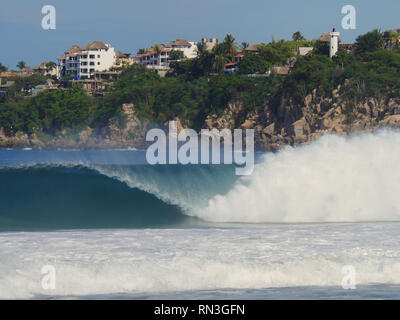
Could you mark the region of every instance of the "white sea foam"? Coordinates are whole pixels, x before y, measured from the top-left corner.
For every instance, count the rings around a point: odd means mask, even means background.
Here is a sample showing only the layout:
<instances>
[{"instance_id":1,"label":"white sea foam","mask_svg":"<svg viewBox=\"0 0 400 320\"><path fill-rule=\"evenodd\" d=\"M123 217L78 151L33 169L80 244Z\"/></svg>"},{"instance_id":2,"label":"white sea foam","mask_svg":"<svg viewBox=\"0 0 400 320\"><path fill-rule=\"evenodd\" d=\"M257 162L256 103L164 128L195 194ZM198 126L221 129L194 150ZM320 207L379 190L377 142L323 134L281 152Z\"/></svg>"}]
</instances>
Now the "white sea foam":
<instances>
[{"instance_id":1,"label":"white sea foam","mask_svg":"<svg viewBox=\"0 0 400 320\"><path fill-rule=\"evenodd\" d=\"M42 295L60 297L106 295L110 297L114 294L125 293L170 293L184 291L218 290L226 288L252 289L306 286L333 286L340 290L343 276L342 269L346 264L355 266L357 285L374 283L387 284L400 284L400 250L398 246L398 235L400 231L400 223L386 224L304 225L272 225L263 227L206 229L105 231L87 231L36 233L18 233L0 234L0 298L33 298ZM44 265L54 265L56 270L56 290L44 290L41 286L41 270Z\"/></svg>"},{"instance_id":2,"label":"white sea foam","mask_svg":"<svg viewBox=\"0 0 400 320\"><path fill-rule=\"evenodd\" d=\"M95 168L102 173L120 180L132 187L136 187L154 194L164 201L180 206L186 213L209 221L226 222L341 222L364 221L400 221L400 198L397 193L400 188L400 132L385 130L374 134L365 134L348 138L333 135L325 136L309 145L297 148L289 147L275 154L269 153L264 156L261 162L257 164L252 175L243 177L236 182L229 172L222 173L215 170L198 169L184 171L185 176L169 169L162 173L133 171L128 168Z\"/></svg>"},{"instance_id":3,"label":"white sea foam","mask_svg":"<svg viewBox=\"0 0 400 320\"><path fill-rule=\"evenodd\" d=\"M324 222L347 221L381 221L400 220L400 198L398 194L400 187L400 132L383 131L376 134L366 134L349 138L334 136L326 136L310 145L299 148L288 148L276 154L266 154L262 163L258 164L252 176L240 180L226 196L218 195L211 199L207 208L197 213L200 217L214 221L265 222Z\"/></svg>"}]
</instances>

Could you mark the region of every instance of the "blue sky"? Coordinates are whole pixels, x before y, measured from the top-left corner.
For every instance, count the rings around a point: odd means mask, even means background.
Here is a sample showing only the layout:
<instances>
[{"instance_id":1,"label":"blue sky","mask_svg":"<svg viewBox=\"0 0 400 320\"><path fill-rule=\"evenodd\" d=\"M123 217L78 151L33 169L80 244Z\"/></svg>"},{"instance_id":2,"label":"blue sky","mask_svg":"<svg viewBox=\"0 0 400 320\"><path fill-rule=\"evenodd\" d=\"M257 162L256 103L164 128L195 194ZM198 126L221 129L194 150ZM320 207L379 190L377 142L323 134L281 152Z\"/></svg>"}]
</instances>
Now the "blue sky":
<instances>
[{"instance_id":1,"label":"blue sky","mask_svg":"<svg viewBox=\"0 0 400 320\"><path fill-rule=\"evenodd\" d=\"M94 40L102 40L113 45L116 49L124 52L135 53L139 48L148 47L154 43L167 43L172 40L183 37L191 41L198 41L203 37L212 37L223 38L226 33L232 33L238 42L246 41L251 43L268 42L272 39L289 39L295 31L300 30L309 39L318 38L322 32L331 30L334 26L340 31L343 42L353 42L356 36L376 28L384 30L400 27L400 0L350 0L346 1L336 0L213 0L148 0L144 1L130 0L45 0L0 0L0 62L12 69L20 59L26 61L28 65L33 66L40 62L54 60L73 44L83 45ZM348 4L355 6L357 13L357 30L342 30L341 25L342 16L341 8ZM45 5L55 5L57 16L57 30L43 30L41 26L42 15L41 8Z\"/></svg>"}]
</instances>

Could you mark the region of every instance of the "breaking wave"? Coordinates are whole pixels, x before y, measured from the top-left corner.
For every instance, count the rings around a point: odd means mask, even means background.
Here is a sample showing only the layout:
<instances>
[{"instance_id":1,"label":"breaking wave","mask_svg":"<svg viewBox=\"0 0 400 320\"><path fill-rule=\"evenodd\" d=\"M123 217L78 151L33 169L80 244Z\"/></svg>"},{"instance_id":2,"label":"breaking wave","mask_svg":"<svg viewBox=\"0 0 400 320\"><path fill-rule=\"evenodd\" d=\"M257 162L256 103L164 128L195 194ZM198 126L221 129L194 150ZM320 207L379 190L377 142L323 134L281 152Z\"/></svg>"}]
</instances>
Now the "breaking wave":
<instances>
[{"instance_id":1,"label":"breaking wave","mask_svg":"<svg viewBox=\"0 0 400 320\"><path fill-rule=\"evenodd\" d=\"M309 145L298 148L289 147L277 153L266 153L256 166L252 175L238 178L235 174L234 166L186 166L100 165L37 165L0 168L0 230L29 229L104 228L168 226L202 220L212 222L283 223L319 222L400 221L400 172L397 168L400 161L400 133L392 131L382 131L374 134L365 134L348 138L336 136L326 136Z\"/></svg>"}]
</instances>

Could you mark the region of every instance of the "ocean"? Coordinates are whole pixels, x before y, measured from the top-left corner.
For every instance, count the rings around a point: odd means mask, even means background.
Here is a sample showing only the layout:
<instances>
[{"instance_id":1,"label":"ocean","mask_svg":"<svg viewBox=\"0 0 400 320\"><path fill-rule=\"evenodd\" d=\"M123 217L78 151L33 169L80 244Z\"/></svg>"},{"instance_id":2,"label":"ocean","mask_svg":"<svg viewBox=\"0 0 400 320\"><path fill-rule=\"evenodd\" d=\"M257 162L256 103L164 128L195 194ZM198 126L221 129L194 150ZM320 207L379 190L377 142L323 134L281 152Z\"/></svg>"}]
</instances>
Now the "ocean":
<instances>
[{"instance_id":1,"label":"ocean","mask_svg":"<svg viewBox=\"0 0 400 320\"><path fill-rule=\"evenodd\" d=\"M400 173L397 169L400 158L400 132L385 130L379 132L350 137L326 136L306 146L295 148L288 147L276 153L257 153L254 173L249 176L235 176L235 165L177 165L151 166L146 164L144 151L132 150L87 151L73 150L44 151L32 150L0 150L0 299L400 299Z\"/></svg>"}]
</instances>

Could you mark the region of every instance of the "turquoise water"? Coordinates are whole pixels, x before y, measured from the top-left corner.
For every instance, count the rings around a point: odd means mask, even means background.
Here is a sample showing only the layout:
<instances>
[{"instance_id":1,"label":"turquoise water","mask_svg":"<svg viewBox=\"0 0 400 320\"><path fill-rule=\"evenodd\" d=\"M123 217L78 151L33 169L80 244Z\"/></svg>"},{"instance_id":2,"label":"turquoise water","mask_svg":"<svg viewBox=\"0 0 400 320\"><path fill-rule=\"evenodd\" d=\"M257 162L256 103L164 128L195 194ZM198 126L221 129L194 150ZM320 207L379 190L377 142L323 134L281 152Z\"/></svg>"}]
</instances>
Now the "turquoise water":
<instances>
[{"instance_id":1,"label":"turquoise water","mask_svg":"<svg viewBox=\"0 0 400 320\"><path fill-rule=\"evenodd\" d=\"M309 146L297 149L289 148L276 154L257 154L257 166L252 176L237 177L233 166L146 166L145 152L132 150L94 151L62 150L58 151L0 150L0 299L47 299L398 299L400 279L400 201L399 195L400 175L394 168L400 157L400 137L398 133L383 133L352 138L327 137ZM355 290L345 290L342 286L345 265L355 269ZM44 266L52 266L56 272L56 284L54 289L43 288Z\"/></svg>"}]
</instances>

